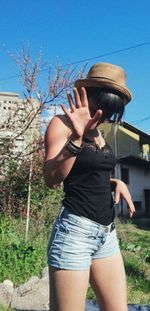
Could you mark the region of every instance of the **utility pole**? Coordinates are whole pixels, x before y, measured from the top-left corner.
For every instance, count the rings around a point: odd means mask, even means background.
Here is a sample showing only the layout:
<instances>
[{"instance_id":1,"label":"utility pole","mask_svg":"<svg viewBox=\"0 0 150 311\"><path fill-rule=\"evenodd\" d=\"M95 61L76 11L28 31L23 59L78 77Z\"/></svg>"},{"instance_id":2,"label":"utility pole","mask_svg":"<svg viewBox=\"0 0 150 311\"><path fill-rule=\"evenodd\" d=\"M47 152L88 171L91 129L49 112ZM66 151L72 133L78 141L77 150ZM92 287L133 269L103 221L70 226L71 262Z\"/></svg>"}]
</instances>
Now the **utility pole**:
<instances>
[{"instance_id":1,"label":"utility pole","mask_svg":"<svg viewBox=\"0 0 150 311\"><path fill-rule=\"evenodd\" d=\"M26 243L28 238L29 224L30 213L31 197L31 186L32 180L33 164L33 154L31 154L30 168L29 172L29 176L28 191L27 207L26 225L26 230L25 241Z\"/></svg>"}]
</instances>

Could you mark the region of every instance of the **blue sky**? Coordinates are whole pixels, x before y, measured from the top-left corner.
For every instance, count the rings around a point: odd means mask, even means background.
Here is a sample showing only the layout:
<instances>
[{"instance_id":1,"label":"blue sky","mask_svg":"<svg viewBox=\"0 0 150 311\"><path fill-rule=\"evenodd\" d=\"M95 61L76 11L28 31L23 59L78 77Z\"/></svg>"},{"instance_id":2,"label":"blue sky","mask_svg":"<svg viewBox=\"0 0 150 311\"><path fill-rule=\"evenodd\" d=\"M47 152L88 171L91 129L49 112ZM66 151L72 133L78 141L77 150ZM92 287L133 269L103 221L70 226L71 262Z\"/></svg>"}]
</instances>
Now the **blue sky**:
<instances>
[{"instance_id":1,"label":"blue sky","mask_svg":"<svg viewBox=\"0 0 150 311\"><path fill-rule=\"evenodd\" d=\"M22 46L30 45L33 57L36 56L41 47L43 51L43 60L47 60L50 64L55 64L58 56L60 64L65 64L100 55L131 46L150 41L150 20L149 16L150 8L150 0L95 0L91 1L87 0L74 1L70 0L60 0L56 1L46 0L28 0L24 1L18 0L0 0L1 17L0 20L0 56L1 60L0 64L0 91L6 91L21 92L21 86L17 79L4 79L18 74L17 67L11 58L7 55L6 50L9 50L14 53L19 52ZM133 99L126 109L125 120L150 134L150 119L143 122L140 120L150 117L150 44L116 54L91 60L88 64L90 67L93 63L101 61L112 62L125 68L127 75L127 86L132 91Z\"/></svg>"}]
</instances>

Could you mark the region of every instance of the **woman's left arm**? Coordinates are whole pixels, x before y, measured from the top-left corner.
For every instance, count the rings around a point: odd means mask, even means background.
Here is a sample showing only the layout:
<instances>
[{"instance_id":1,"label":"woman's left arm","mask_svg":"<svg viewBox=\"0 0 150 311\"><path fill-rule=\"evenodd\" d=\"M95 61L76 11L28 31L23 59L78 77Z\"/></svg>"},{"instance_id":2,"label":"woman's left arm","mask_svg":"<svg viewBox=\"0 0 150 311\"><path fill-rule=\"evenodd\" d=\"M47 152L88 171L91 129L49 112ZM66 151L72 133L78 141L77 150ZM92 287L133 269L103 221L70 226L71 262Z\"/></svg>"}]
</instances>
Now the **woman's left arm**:
<instances>
[{"instance_id":1,"label":"woman's left arm","mask_svg":"<svg viewBox=\"0 0 150 311\"><path fill-rule=\"evenodd\" d=\"M114 197L115 204L118 204L120 200L120 197L124 197L123 198L126 202L128 206L129 212L130 217L132 217L135 212L135 208L129 191L125 183L122 181L118 179L110 178L111 184L112 182L115 186L114 189L115 195L115 199Z\"/></svg>"}]
</instances>

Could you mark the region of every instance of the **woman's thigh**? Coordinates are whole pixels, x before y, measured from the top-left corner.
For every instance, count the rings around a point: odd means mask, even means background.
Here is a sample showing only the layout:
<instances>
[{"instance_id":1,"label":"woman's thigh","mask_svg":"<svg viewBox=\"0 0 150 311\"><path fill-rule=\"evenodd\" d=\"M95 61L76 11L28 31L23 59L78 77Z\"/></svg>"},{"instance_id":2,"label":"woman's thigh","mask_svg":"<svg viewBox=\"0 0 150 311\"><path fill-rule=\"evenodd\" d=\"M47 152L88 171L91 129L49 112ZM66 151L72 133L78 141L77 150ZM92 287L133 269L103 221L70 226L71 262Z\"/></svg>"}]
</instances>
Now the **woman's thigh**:
<instances>
[{"instance_id":1,"label":"woman's thigh","mask_svg":"<svg viewBox=\"0 0 150 311\"><path fill-rule=\"evenodd\" d=\"M67 270L57 269L50 266L49 267L50 290L50 311L84 311L85 307L85 303L86 295L87 290L89 281L89 269L87 270L79 271Z\"/></svg>"},{"instance_id":2,"label":"woman's thigh","mask_svg":"<svg viewBox=\"0 0 150 311\"><path fill-rule=\"evenodd\" d=\"M126 286L126 280L124 266L121 254L120 252L115 255L106 258L98 259L93 260L92 262L90 274L90 282L99 303L102 311L128 311L127 307Z\"/></svg>"}]
</instances>

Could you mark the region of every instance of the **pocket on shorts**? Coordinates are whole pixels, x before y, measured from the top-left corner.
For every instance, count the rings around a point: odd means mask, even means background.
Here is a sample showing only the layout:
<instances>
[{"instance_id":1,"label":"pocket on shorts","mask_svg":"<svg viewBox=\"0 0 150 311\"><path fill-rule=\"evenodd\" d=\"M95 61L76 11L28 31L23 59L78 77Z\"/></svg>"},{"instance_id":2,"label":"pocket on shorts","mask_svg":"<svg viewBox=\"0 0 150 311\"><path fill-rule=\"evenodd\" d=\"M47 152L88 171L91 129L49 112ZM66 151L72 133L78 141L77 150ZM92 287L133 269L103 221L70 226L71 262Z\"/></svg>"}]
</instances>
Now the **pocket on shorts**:
<instances>
[{"instance_id":1,"label":"pocket on shorts","mask_svg":"<svg viewBox=\"0 0 150 311\"><path fill-rule=\"evenodd\" d=\"M76 223L77 224L73 224L70 222L68 222L68 229L69 235L75 236L81 238L88 238L92 237L92 232L87 228L83 228L85 227L80 224Z\"/></svg>"},{"instance_id":2,"label":"pocket on shorts","mask_svg":"<svg viewBox=\"0 0 150 311\"><path fill-rule=\"evenodd\" d=\"M119 245L117 234L116 229L115 229L107 235L106 240L107 244L110 244L112 248L113 246L114 250L117 246L118 249Z\"/></svg>"},{"instance_id":3,"label":"pocket on shorts","mask_svg":"<svg viewBox=\"0 0 150 311\"><path fill-rule=\"evenodd\" d=\"M54 242L56 236L58 231L58 226L56 226L56 220L52 228L52 230L50 234L49 241L48 242L47 253L48 255L50 251Z\"/></svg>"},{"instance_id":4,"label":"pocket on shorts","mask_svg":"<svg viewBox=\"0 0 150 311\"><path fill-rule=\"evenodd\" d=\"M58 228L58 232L61 234L68 234L69 233L68 224L68 219L61 218L59 222Z\"/></svg>"},{"instance_id":5,"label":"pocket on shorts","mask_svg":"<svg viewBox=\"0 0 150 311\"><path fill-rule=\"evenodd\" d=\"M52 229L49 240L48 245L48 255L49 255L52 249L53 245L57 244L62 245L66 235L69 233L68 226L68 220L66 219L60 218L58 217L55 222Z\"/></svg>"}]
</instances>

